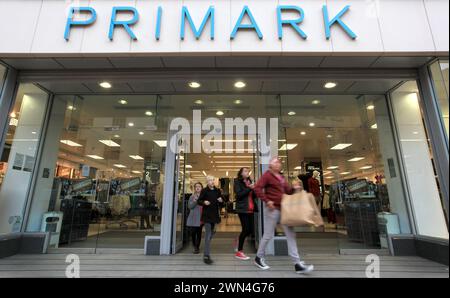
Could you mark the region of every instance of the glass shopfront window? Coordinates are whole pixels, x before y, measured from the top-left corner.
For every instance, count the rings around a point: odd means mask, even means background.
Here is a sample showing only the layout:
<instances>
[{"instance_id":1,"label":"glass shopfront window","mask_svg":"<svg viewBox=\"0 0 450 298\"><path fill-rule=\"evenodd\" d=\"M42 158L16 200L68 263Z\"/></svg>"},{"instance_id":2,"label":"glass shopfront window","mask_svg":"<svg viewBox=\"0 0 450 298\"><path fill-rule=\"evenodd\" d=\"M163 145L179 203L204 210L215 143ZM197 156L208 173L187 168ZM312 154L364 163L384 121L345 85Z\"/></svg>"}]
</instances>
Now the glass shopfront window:
<instances>
[{"instance_id":1,"label":"glass shopfront window","mask_svg":"<svg viewBox=\"0 0 450 298\"><path fill-rule=\"evenodd\" d=\"M2 90L4 82L6 76L7 68L0 64L0 95L2 92Z\"/></svg>"},{"instance_id":2,"label":"glass shopfront window","mask_svg":"<svg viewBox=\"0 0 450 298\"><path fill-rule=\"evenodd\" d=\"M378 214L382 212L387 216L395 217L397 233L411 233L397 157L388 111L386 97L382 95L355 95L342 95L282 96L282 121L286 128L286 137L288 145L286 169L291 180L300 178L305 189L314 195L326 226L318 228L296 228L297 232L303 233L303 238L309 238L310 232L320 232L311 242L320 250L331 252L336 249L371 247L387 247L387 243L379 240Z\"/></svg>"},{"instance_id":3,"label":"glass shopfront window","mask_svg":"<svg viewBox=\"0 0 450 298\"><path fill-rule=\"evenodd\" d=\"M430 70L434 84L434 90L437 98L440 111L445 129L446 134L448 139L449 133L449 60L440 60L430 65Z\"/></svg>"},{"instance_id":4,"label":"glass shopfront window","mask_svg":"<svg viewBox=\"0 0 450 298\"><path fill-rule=\"evenodd\" d=\"M134 96L94 95L92 96L57 96L54 100L50 121L44 144L40 172L48 174L38 178L28 227L28 231L35 231L39 229L44 212L57 212L63 217L60 237L56 244L61 247L112 248L142 248L144 237L148 235L159 235L160 231L162 200L164 180L164 166L166 134L166 127L157 125L156 108L158 96Z\"/></svg>"},{"instance_id":5,"label":"glass shopfront window","mask_svg":"<svg viewBox=\"0 0 450 298\"><path fill-rule=\"evenodd\" d=\"M23 214L27 202L29 187L31 183L36 162L37 154L47 107L48 98L48 94L32 84L20 84L17 93L14 106L10 112L8 121L9 125L7 130L3 152L1 152L0 167L0 233L20 232L24 221Z\"/></svg>"},{"instance_id":6,"label":"glass shopfront window","mask_svg":"<svg viewBox=\"0 0 450 298\"><path fill-rule=\"evenodd\" d=\"M417 233L421 235L447 239L449 237L447 224L443 206L443 198L439 188L439 180L434 165L435 161L426 129L424 125L422 113L420 106L420 97L417 83L409 80L391 94L391 99L396 126L398 136L402 154L411 205L414 216Z\"/></svg>"}]
</instances>

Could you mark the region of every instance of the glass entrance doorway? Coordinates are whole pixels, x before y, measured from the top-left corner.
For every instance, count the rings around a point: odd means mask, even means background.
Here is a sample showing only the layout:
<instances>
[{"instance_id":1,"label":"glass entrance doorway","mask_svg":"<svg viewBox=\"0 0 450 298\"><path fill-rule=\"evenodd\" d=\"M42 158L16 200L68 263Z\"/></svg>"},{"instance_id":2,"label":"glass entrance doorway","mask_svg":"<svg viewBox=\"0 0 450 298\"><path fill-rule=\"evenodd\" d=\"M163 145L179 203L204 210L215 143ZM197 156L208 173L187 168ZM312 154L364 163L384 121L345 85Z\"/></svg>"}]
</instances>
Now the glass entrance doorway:
<instances>
[{"instance_id":1,"label":"glass entrance doorway","mask_svg":"<svg viewBox=\"0 0 450 298\"><path fill-rule=\"evenodd\" d=\"M221 223L215 227L215 234L212 249L217 253L230 253L237 249L237 238L241 230L241 224L237 212L234 186L240 169L245 168L249 169L252 181L256 181L261 175L262 167L260 149L260 138L256 136L233 136L232 138L212 141L224 145L221 149L217 149L212 152L192 153L192 145L188 140L196 139L193 135L176 135L180 150L174 155L175 163L175 203L174 210L175 217L173 231L172 246L173 252L190 252L194 249L191 241L193 229L187 225L187 218L192 211L189 207L189 200L192 195L197 183L207 188L206 183L208 177L214 177L216 187L220 189L224 202L220 212ZM261 217L259 212L260 208L255 208L253 215L252 233L244 247L246 251L253 252L260 237L261 227ZM198 140L203 144L208 141L204 135L199 135ZM229 149L222 148L227 146Z\"/></svg>"}]
</instances>

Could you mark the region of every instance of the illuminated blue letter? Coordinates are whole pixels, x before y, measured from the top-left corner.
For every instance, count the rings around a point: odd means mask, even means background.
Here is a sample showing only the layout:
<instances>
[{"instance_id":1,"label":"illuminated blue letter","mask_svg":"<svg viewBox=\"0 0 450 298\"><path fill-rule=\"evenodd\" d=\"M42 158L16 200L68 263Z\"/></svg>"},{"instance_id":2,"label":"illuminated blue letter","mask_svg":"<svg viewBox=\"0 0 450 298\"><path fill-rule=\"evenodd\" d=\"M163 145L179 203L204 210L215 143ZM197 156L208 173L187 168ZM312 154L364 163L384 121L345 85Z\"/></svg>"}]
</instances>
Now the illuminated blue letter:
<instances>
[{"instance_id":1,"label":"illuminated blue letter","mask_svg":"<svg viewBox=\"0 0 450 298\"><path fill-rule=\"evenodd\" d=\"M325 27L326 38L330 40L331 34L331 32L330 28L337 22L352 39L356 39L357 35L340 19L349 9L350 7L349 5L345 6L330 22L329 17L328 10L326 5L324 5L323 8L323 12Z\"/></svg>"},{"instance_id":2,"label":"illuminated blue letter","mask_svg":"<svg viewBox=\"0 0 450 298\"><path fill-rule=\"evenodd\" d=\"M162 8L163 7L159 6L157 12L157 16L156 29L155 36L156 40L158 40L160 39L161 25L162 12Z\"/></svg>"},{"instance_id":3,"label":"illuminated blue letter","mask_svg":"<svg viewBox=\"0 0 450 298\"><path fill-rule=\"evenodd\" d=\"M288 25L292 26L303 39L304 39L308 38L304 31L302 31L298 25L299 24L304 20L304 13L303 9L297 6L278 6L277 10L278 28L278 38L281 40L283 37L283 25ZM290 10L294 10L298 12L300 16L298 19L292 20L282 20L282 12L285 11L292 11Z\"/></svg>"},{"instance_id":4,"label":"illuminated blue letter","mask_svg":"<svg viewBox=\"0 0 450 298\"><path fill-rule=\"evenodd\" d=\"M186 6L182 7L181 23L181 27L180 36L181 40L184 40L185 36L185 26L186 18L189 23L190 27L196 38L197 39L199 39L207 22L211 18L210 40L214 40L214 7L210 6L201 24L199 29L197 30L188 10Z\"/></svg>"},{"instance_id":5,"label":"illuminated blue letter","mask_svg":"<svg viewBox=\"0 0 450 298\"><path fill-rule=\"evenodd\" d=\"M70 32L72 26L87 26L95 22L97 16L96 12L93 8L89 7L72 7L70 9L66 25L64 37L68 42L69 38ZM75 21L74 22L73 17L76 12L87 12L91 14L91 18L85 21Z\"/></svg>"},{"instance_id":6,"label":"illuminated blue letter","mask_svg":"<svg viewBox=\"0 0 450 298\"><path fill-rule=\"evenodd\" d=\"M138 21L139 17L139 15L137 11L134 7L113 7L111 19L110 24L109 35L108 35L110 40L113 40L113 36L115 27L118 26L123 26L124 28L133 40L137 39L135 35L132 31L129 26L134 24ZM130 12L133 14L133 18L131 20L125 21L117 21L116 18L118 12Z\"/></svg>"},{"instance_id":7,"label":"illuminated blue letter","mask_svg":"<svg viewBox=\"0 0 450 298\"><path fill-rule=\"evenodd\" d=\"M244 7L240 15L232 32L230 38L233 39L235 38L238 30L241 29L251 29L255 30L259 38L259 39L263 39L263 35L260 30L251 12L248 7L249 6L244 6ZM244 18L246 14L247 14L250 20L251 24L242 24L243 18Z\"/></svg>"}]
</instances>

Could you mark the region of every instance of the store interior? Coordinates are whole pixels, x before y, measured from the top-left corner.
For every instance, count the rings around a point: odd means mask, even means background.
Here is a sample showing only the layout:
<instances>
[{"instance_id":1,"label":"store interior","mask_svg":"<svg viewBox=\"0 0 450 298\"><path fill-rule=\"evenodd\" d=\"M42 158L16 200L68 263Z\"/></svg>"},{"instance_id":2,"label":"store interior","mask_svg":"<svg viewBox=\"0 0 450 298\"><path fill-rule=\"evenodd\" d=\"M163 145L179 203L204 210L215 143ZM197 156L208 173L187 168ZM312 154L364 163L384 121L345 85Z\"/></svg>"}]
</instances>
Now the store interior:
<instances>
[{"instance_id":1,"label":"store interior","mask_svg":"<svg viewBox=\"0 0 450 298\"><path fill-rule=\"evenodd\" d=\"M41 87L59 93L55 96L45 143L58 145L48 160L49 177L53 179L49 189L35 191L35 196L41 196L40 191L48 194L46 212L62 212L63 216L59 247L114 248L142 248L145 236L159 235L161 230L161 215L165 178L165 164L169 122L175 117L192 118L192 110L201 110L202 118L216 117L221 121L228 117L274 117L279 119L278 156L283 160L285 176L291 180L300 177L308 191L308 179L316 179L319 184L320 207L326 224L323 228L298 228L299 242L308 250L333 252L343 247L380 247L375 237L367 238L350 226L353 221L345 216L345 203L364 200L377 212L390 210L383 146L388 146L392 131L389 123L385 93L402 82L402 80L349 80L287 81L242 80L240 86L234 81L207 81L161 82L151 94L135 91L146 82L104 81L72 82L64 86L65 82L41 82L37 84L21 84L18 100L30 89ZM216 248L224 252L231 251L240 228L239 220L233 210L233 181L239 168L245 166L251 168L253 177L257 174L257 151L238 153L234 150L222 154L194 153L184 155L184 169L179 182L185 186L178 196L187 199L195 182L205 183L207 174L216 176L218 185L228 190L230 206L222 211L223 222L218 226ZM0 164L0 186L8 168L9 155L8 150L14 141L15 125L11 123L6 144ZM22 104L17 100L11 118L20 120ZM173 96L168 88L180 89ZM383 118L385 127L380 133L380 122ZM190 250L187 243L183 251Z\"/></svg>"}]
</instances>

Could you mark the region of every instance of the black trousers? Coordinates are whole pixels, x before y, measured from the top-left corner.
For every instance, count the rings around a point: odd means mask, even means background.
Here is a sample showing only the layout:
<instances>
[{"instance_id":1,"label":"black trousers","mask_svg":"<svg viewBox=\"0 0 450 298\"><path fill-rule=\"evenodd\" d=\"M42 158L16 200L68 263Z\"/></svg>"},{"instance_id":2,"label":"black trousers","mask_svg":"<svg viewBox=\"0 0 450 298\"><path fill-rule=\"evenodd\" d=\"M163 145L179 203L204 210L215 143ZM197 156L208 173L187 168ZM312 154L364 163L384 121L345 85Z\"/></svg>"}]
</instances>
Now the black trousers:
<instances>
[{"instance_id":1,"label":"black trousers","mask_svg":"<svg viewBox=\"0 0 450 298\"><path fill-rule=\"evenodd\" d=\"M202 225L198 227L190 227L191 231L192 243L194 247L195 248L199 248L201 243L202 233L203 225Z\"/></svg>"},{"instance_id":2,"label":"black trousers","mask_svg":"<svg viewBox=\"0 0 450 298\"><path fill-rule=\"evenodd\" d=\"M254 226L254 214L252 213L238 213L241 224L242 230L239 236L238 250L242 252L243 248L246 237L252 235Z\"/></svg>"}]
</instances>

